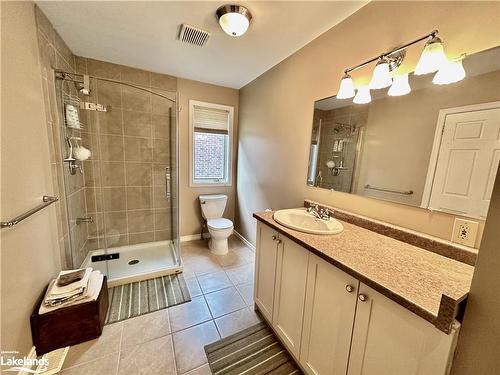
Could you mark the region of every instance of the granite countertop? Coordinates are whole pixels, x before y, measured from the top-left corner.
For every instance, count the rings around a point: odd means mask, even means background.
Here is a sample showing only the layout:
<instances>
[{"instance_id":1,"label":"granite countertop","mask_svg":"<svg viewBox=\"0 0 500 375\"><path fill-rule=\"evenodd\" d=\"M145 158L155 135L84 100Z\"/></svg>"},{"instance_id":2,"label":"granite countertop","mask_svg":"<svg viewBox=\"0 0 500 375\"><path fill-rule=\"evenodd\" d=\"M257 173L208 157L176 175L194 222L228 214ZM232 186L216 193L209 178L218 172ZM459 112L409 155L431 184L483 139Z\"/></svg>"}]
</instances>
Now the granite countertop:
<instances>
[{"instance_id":1,"label":"granite countertop","mask_svg":"<svg viewBox=\"0 0 500 375\"><path fill-rule=\"evenodd\" d=\"M435 325L439 329L448 333L459 309L460 304L464 303L469 293L474 267L418 247L340 220L345 228L342 233L334 235L314 235L293 230L279 224L273 220L273 212L259 212L252 215L258 220L272 227L279 232L294 241L383 294Z\"/></svg>"}]
</instances>

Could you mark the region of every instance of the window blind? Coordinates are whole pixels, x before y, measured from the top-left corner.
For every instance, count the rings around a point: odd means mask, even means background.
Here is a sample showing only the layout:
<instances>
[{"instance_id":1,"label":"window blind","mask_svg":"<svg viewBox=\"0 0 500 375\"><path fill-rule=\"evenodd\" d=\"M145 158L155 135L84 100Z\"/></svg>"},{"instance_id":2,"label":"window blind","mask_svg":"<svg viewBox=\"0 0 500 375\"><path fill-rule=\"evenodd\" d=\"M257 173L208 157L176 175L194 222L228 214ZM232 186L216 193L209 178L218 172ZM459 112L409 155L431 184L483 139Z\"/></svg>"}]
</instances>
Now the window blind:
<instances>
[{"instance_id":1,"label":"window blind","mask_svg":"<svg viewBox=\"0 0 500 375\"><path fill-rule=\"evenodd\" d=\"M193 126L195 132L214 133L221 134L228 134L229 130L229 111L212 108L203 107L199 106L194 106L193 117Z\"/></svg>"}]
</instances>

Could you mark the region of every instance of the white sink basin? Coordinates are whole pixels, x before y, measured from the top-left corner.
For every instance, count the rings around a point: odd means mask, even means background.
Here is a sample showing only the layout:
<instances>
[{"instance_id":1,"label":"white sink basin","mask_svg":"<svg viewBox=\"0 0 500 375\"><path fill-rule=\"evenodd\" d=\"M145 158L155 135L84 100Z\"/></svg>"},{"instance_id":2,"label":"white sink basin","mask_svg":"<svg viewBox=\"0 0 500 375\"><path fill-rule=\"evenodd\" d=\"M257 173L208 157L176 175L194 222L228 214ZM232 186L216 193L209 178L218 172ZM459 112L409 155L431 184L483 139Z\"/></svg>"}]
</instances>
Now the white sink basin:
<instances>
[{"instance_id":1,"label":"white sink basin","mask_svg":"<svg viewBox=\"0 0 500 375\"><path fill-rule=\"evenodd\" d=\"M333 218L326 220L319 219L315 217L304 208L298 208L294 209L287 209L276 211L273 216L274 220L285 227L306 233L322 235L328 235L337 234L343 231L343 225L337 220Z\"/></svg>"}]
</instances>

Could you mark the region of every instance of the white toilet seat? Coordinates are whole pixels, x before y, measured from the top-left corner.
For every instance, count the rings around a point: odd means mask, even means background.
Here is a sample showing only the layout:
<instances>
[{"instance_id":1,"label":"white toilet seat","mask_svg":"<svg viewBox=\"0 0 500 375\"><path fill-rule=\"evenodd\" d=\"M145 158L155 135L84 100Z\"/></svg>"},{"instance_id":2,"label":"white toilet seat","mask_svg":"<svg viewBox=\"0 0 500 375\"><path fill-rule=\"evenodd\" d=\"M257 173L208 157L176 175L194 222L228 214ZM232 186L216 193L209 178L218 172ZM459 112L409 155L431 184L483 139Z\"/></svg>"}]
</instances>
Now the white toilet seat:
<instances>
[{"instance_id":1,"label":"white toilet seat","mask_svg":"<svg viewBox=\"0 0 500 375\"><path fill-rule=\"evenodd\" d=\"M209 229L216 230L224 230L229 229L233 227L233 224L231 220L224 218L219 218L215 219L210 219L207 221L207 225Z\"/></svg>"}]
</instances>

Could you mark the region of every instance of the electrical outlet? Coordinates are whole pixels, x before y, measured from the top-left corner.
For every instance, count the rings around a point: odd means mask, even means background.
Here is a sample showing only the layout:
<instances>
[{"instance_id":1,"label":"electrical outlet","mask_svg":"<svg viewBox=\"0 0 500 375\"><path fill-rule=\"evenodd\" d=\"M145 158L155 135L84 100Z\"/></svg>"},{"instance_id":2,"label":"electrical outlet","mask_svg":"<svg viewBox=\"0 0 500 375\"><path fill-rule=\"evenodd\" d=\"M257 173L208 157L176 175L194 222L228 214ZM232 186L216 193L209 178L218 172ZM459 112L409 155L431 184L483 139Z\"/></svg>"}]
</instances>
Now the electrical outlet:
<instances>
[{"instance_id":1,"label":"electrical outlet","mask_svg":"<svg viewBox=\"0 0 500 375\"><path fill-rule=\"evenodd\" d=\"M454 224L452 237L450 241L471 247L474 247L478 231L478 226L479 226L478 222L462 219L456 218Z\"/></svg>"}]
</instances>

